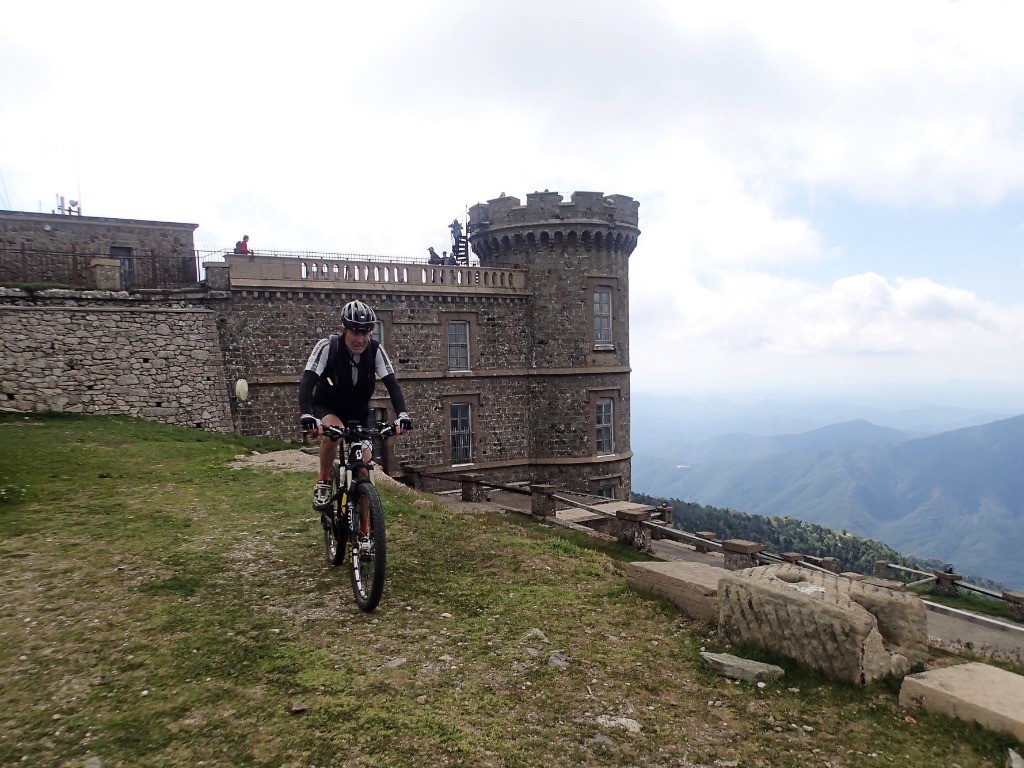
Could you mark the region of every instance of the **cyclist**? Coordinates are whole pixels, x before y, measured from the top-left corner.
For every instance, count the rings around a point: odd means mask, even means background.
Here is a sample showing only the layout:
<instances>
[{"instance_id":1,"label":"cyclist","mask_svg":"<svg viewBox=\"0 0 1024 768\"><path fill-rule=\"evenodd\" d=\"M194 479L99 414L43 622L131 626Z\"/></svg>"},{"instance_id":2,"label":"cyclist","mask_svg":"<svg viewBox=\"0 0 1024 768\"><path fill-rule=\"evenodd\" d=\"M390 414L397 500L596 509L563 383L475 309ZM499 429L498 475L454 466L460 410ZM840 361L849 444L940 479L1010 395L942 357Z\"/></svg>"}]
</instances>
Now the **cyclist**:
<instances>
[{"instance_id":1,"label":"cyclist","mask_svg":"<svg viewBox=\"0 0 1024 768\"><path fill-rule=\"evenodd\" d=\"M313 492L313 507L319 511L330 502L330 476L338 449L338 443L323 435L323 427L341 426L354 420L366 425L370 411L369 405L377 376L384 383L398 418L395 422L396 435L411 427L412 423L391 361L382 345L370 337L377 319L374 310L362 302L355 299L342 307L339 333L318 341L308 359L299 387L300 425L308 434L321 436L319 455L319 476ZM367 440L363 447L364 461L369 462L372 455L371 444Z\"/></svg>"}]
</instances>

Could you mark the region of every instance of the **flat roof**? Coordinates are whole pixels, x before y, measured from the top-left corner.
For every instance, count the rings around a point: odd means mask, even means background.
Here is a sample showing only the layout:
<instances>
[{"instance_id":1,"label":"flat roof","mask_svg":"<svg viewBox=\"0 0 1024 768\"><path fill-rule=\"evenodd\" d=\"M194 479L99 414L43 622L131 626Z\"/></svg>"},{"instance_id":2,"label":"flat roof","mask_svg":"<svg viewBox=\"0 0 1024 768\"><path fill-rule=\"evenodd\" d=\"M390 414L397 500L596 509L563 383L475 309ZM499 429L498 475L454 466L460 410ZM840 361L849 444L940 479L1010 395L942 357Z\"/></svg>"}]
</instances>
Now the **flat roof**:
<instances>
[{"instance_id":1,"label":"flat roof","mask_svg":"<svg viewBox=\"0 0 1024 768\"><path fill-rule=\"evenodd\" d=\"M196 229L199 225L194 223L174 222L88 216L73 215L52 213L46 213L0 210L0 218L11 218L44 221L59 221L63 223L73 223L77 222L97 224L124 225L156 227L175 227Z\"/></svg>"}]
</instances>

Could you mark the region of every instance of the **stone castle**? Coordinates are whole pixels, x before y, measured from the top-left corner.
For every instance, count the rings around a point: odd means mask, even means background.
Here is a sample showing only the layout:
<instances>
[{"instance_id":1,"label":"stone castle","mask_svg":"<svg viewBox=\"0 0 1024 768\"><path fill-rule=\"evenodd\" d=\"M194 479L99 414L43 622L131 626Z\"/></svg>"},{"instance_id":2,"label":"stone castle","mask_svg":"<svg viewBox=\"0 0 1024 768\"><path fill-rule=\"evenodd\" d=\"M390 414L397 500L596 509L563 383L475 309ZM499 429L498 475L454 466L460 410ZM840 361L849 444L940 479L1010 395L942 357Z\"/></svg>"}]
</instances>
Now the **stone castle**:
<instances>
[{"instance_id":1,"label":"stone castle","mask_svg":"<svg viewBox=\"0 0 1024 768\"><path fill-rule=\"evenodd\" d=\"M429 477L456 477L470 470L498 483L532 481L625 500L630 494L628 261L638 239L638 203L629 197L577 191L566 202L558 192L529 193L526 203L504 195L469 209L468 240L480 264L439 265L358 257L230 255L203 264L205 280L199 281L191 235L197 225L0 211L0 286L0 322L0 408L127 414L211 430L294 439L298 438L296 388L314 340L337 330L339 306L356 297L372 305L380 319L377 333L395 362L417 428L409 437L390 442L382 460L393 476L410 464ZM379 387L372 404L383 418L393 418L385 392ZM42 290L52 281L108 290ZM236 397L243 379L249 396Z\"/></svg>"}]
</instances>

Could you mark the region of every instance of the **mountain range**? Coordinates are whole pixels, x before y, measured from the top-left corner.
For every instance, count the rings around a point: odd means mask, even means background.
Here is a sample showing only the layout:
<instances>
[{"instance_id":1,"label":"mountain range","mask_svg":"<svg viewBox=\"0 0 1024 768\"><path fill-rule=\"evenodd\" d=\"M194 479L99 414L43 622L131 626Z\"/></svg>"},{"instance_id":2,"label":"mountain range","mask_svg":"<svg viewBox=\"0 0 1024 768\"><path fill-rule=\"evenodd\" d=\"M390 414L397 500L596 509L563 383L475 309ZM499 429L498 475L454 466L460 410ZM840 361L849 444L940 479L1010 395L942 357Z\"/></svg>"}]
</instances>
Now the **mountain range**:
<instances>
[{"instance_id":1,"label":"mountain range","mask_svg":"<svg viewBox=\"0 0 1024 768\"><path fill-rule=\"evenodd\" d=\"M732 433L690 443L670 439L664 434L642 442L633 436L632 486L637 492L770 516L787 516L881 541L906 555L940 560L953 566L958 572L986 577L1020 591L1024 584L1024 415L926 435L936 422L934 413L931 421L906 422L912 429L900 429L857 419L793 434L767 435Z\"/></svg>"}]
</instances>

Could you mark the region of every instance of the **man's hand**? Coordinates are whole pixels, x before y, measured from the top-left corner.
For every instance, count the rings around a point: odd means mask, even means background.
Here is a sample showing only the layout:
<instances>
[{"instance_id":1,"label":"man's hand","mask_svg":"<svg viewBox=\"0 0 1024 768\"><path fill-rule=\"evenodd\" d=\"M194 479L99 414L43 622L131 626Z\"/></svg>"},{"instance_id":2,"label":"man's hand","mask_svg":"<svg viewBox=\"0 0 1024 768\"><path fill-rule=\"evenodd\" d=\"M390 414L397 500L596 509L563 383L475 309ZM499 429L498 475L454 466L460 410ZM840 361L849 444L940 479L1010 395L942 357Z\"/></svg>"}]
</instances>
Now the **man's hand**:
<instances>
[{"instance_id":1,"label":"man's hand","mask_svg":"<svg viewBox=\"0 0 1024 768\"><path fill-rule=\"evenodd\" d=\"M412 429L412 420L408 413L402 411L394 423L395 429L395 435L401 435L404 431Z\"/></svg>"},{"instance_id":2,"label":"man's hand","mask_svg":"<svg viewBox=\"0 0 1024 768\"><path fill-rule=\"evenodd\" d=\"M300 418L300 424L303 431L312 436L318 436L322 434L321 424L320 421L310 414L303 414Z\"/></svg>"}]
</instances>

